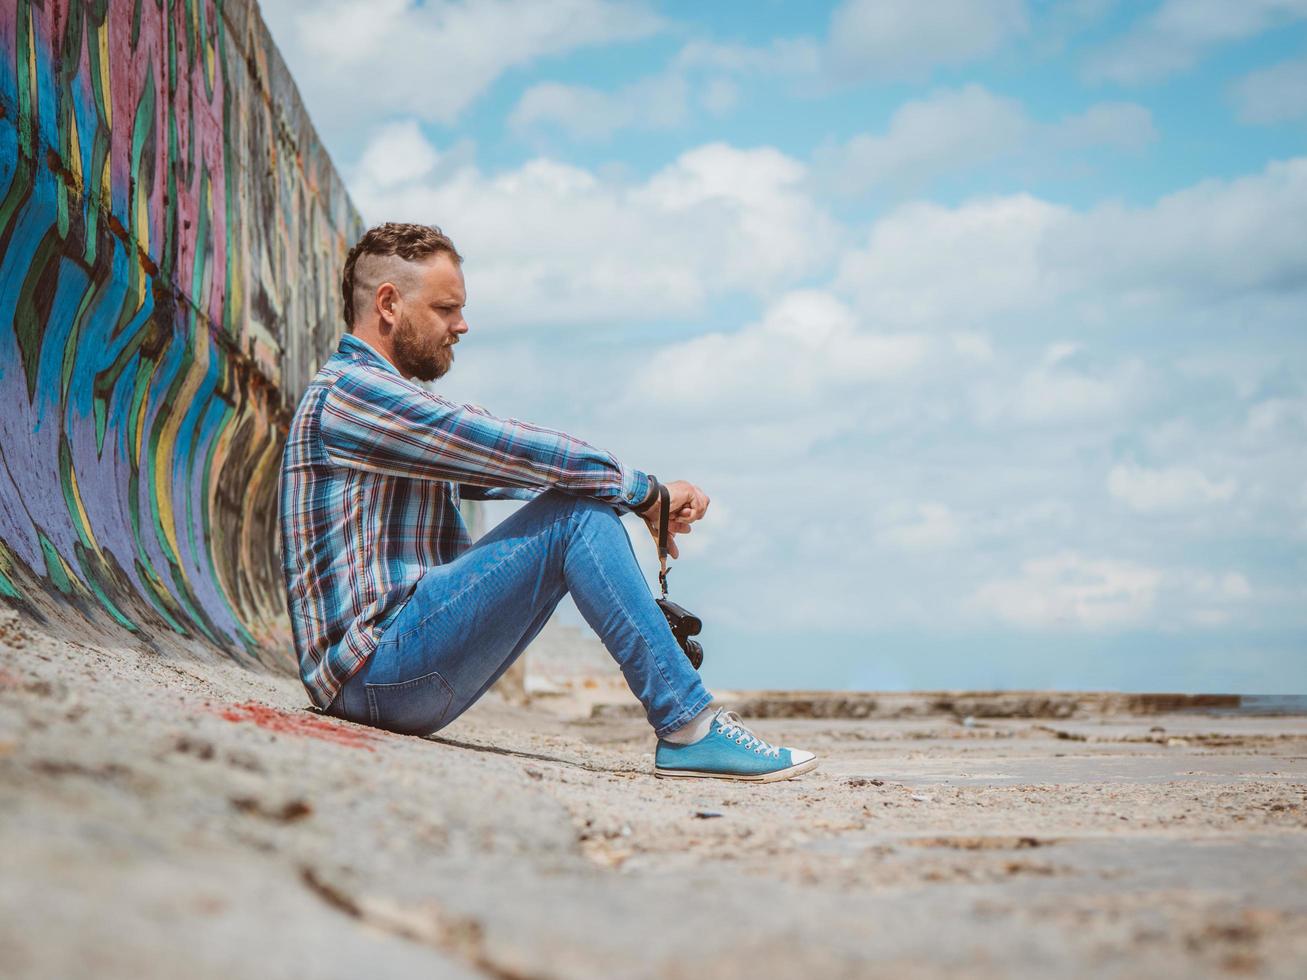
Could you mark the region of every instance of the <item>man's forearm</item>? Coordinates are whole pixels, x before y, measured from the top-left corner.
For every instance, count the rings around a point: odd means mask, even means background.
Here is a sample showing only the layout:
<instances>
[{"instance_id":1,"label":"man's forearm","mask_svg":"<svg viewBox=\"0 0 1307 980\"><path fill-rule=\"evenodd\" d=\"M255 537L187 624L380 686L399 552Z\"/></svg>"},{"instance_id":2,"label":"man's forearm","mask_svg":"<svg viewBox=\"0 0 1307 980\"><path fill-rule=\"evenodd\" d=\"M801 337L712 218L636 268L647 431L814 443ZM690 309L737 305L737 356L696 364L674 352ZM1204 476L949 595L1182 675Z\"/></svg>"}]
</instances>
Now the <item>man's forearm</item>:
<instances>
[{"instance_id":1,"label":"man's forearm","mask_svg":"<svg viewBox=\"0 0 1307 980\"><path fill-rule=\"evenodd\" d=\"M626 510L648 505L657 494L647 474L620 464L612 455L562 432L495 416L475 406L453 404L393 375L370 371L339 380L329 392L321 410L321 430L325 451L334 463L362 470L423 479L441 479L488 488L510 487L532 489L551 487L573 494L590 497Z\"/></svg>"}]
</instances>

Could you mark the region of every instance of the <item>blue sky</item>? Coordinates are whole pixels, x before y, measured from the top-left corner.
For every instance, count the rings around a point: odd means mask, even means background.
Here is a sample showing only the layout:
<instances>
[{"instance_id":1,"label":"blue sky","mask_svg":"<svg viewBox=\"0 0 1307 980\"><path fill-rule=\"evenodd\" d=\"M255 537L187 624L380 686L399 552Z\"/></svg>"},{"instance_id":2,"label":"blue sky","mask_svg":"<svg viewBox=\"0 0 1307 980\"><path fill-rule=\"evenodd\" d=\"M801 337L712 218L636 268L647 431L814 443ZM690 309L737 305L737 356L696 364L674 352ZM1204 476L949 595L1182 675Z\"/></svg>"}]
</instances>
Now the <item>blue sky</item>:
<instances>
[{"instance_id":1,"label":"blue sky","mask_svg":"<svg viewBox=\"0 0 1307 980\"><path fill-rule=\"evenodd\" d=\"M261 8L364 218L439 223L465 253L471 329L442 393L575 434L650 472L700 483L714 499L708 518L684 539L672 595L706 618L707 680L714 687L1040 687L1305 693L1307 680L1307 0L1065 0L845 0L839 3L429 2L273 2ZM652 571L653 547L631 518L638 551Z\"/></svg>"}]
</instances>

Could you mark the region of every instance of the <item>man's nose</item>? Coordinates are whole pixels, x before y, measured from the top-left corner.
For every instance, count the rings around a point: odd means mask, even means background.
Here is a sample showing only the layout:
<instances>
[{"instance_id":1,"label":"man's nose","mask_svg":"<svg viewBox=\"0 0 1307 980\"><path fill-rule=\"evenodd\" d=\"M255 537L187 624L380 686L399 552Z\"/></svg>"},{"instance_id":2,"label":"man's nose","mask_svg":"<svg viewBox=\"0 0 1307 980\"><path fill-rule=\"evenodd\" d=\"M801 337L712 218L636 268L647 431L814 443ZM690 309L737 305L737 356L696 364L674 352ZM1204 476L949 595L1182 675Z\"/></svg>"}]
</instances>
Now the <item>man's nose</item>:
<instances>
[{"instance_id":1,"label":"man's nose","mask_svg":"<svg viewBox=\"0 0 1307 980\"><path fill-rule=\"evenodd\" d=\"M469 326L465 318L460 316L458 323L454 325L453 330L456 334L462 334L468 332Z\"/></svg>"}]
</instances>

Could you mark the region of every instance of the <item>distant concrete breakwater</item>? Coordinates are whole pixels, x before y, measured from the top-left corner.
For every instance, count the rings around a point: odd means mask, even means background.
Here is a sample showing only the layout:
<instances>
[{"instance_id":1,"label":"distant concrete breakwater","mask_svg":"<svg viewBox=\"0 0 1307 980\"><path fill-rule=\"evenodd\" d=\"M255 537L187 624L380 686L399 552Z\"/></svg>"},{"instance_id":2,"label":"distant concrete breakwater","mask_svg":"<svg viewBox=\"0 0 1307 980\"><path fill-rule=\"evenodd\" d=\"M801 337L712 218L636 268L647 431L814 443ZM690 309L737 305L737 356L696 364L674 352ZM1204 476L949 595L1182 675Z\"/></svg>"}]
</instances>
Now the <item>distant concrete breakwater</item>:
<instances>
[{"instance_id":1,"label":"distant concrete breakwater","mask_svg":"<svg viewBox=\"0 0 1307 980\"><path fill-rule=\"evenodd\" d=\"M1307 716L1307 696L1159 693L1022 691L913 692L801 691L737 691L718 693L733 708L753 718L904 719L919 717L953 716L960 721L1010 718L1043 719L1184 714L1267 716ZM596 704L592 712L598 717L638 713L638 706L624 702Z\"/></svg>"},{"instance_id":2,"label":"distant concrete breakwater","mask_svg":"<svg viewBox=\"0 0 1307 980\"><path fill-rule=\"evenodd\" d=\"M253 0L79 0L57 4L13 0L0 6L0 597L32 617L125 630L156 646L178 640L245 661L285 667L293 664L281 579L276 514L279 463L289 411L340 333L336 286L346 250L362 231L361 221L317 136Z\"/></svg>"}]
</instances>

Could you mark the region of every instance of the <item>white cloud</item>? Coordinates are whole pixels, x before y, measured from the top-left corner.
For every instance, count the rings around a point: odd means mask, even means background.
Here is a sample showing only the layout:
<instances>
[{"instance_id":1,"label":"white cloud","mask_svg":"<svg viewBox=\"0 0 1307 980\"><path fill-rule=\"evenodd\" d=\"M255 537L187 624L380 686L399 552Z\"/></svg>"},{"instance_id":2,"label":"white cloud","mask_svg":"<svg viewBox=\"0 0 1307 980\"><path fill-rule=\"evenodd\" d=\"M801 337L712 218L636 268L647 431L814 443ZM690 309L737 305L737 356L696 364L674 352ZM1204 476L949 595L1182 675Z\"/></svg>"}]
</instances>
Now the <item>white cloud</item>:
<instances>
[{"instance_id":1,"label":"white cloud","mask_svg":"<svg viewBox=\"0 0 1307 980\"><path fill-rule=\"evenodd\" d=\"M936 502L921 502L910 507L898 506L881 513L880 539L891 546L905 551L916 552L941 550L956 545L961 538L961 525L955 513L946 505Z\"/></svg>"},{"instance_id":2,"label":"white cloud","mask_svg":"<svg viewBox=\"0 0 1307 980\"><path fill-rule=\"evenodd\" d=\"M1212 47L1253 37L1275 27L1307 16L1307 0L1166 0L1157 9L1145 16L1123 36L1096 52L1085 64L1085 75L1092 80L1130 85L1159 79L1189 69Z\"/></svg>"},{"instance_id":3,"label":"white cloud","mask_svg":"<svg viewBox=\"0 0 1307 980\"><path fill-rule=\"evenodd\" d=\"M1307 157L1269 163L1262 173L1226 180L1207 180L1169 195L1149 207L1129 208L1111 204L1074 217L1048 236L1045 255L1050 275L1102 291L1122 289L1140 298L1205 303L1214 295L1232 298L1256 292L1278 293L1299 292L1307 288L1307 251L1302 246L1302 228L1307 226Z\"/></svg>"},{"instance_id":4,"label":"white cloud","mask_svg":"<svg viewBox=\"0 0 1307 980\"><path fill-rule=\"evenodd\" d=\"M542 126L556 126L578 141L604 141L620 129L670 129L682 124L689 116L690 83L679 74L665 73L640 80L610 93L586 86L543 83L532 86L523 94L509 116L509 124L523 133Z\"/></svg>"},{"instance_id":5,"label":"white cloud","mask_svg":"<svg viewBox=\"0 0 1307 980\"><path fill-rule=\"evenodd\" d=\"M1143 368L1137 361L1131 360L1106 367L1096 364L1081 355L1080 345L1054 345L1045 354L1040 364L1023 374L1015 384L981 389L979 397L980 416L988 423L1016 422L1027 425L1044 426L1124 415L1133 407L1142 387Z\"/></svg>"},{"instance_id":6,"label":"white cloud","mask_svg":"<svg viewBox=\"0 0 1307 980\"><path fill-rule=\"evenodd\" d=\"M418 121L411 119L389 122L379 130L366 148L356 170L373 188L387 188L428 177L440 161L440 155L422 133Z\"/></svg>"},{"instance_id":7,"label":"white cloud","mask_svg":"<svg viewBox=\"0 0 1307 980\"><path fill-rule=\"evenodd\" d=\"M1040 123L1031 118L1020 101L996 94L975 82L956 89L938 90L923 98L906 102L894 112L883 135L859 134L841 146L819 152L818 161L828 184L837 192L856 193L867 189L912 190L941 174L965 171L997 160L1024 161L1037 165L1062 153L1100 145L1135 151L1156 138L1149 110L1131 103L1101 103L1052 123Z\"/></svg>"},{"instance_id":8,"label":"white cloud","mask_svg":"<svg viewBox=\"0 0 1307 980\"><path fill-rule=\"evenodd\" d=\"M470 296L469 315L502 323L571 324L675 318L698 312L709 297L738 291L768 297L826 264L841 238L836 224L806 195L806 167L772 148L742 149L711 143L686 152L643 183L631 184L542 158L492 176L469 164L447 172L443 165L424 176L397 181L383 150L368 150L350 185L367 220L413 220L437 223L452 236L467 259ZM416 157L429 160L436 151L409 146Z\"/></svg>"},{"instance_id":9,"label":"white cloud","mask_svg":"<svg viewBox=\"0 0 1307 980\"><path fill-rule=\"evenodd\" d=\"M1048 128L1049 142L1054 147L1077 148L1097 146L1110 146L1125 150L1138 150L1157 140L1158 135L1150 113L1145 107L1129 102L1103 102L1091 106L1081 113L1069 116Z\"/></svg>"},{"instance_id":10,"label":"white cloud","mask_svg":"<svg viewBox=\"0 0 1307 980\"><path fill-rule=\"evenodd\" d=\"M318 126L329 135L357 139L357 127L396 116L411 116L424 121L449 123L457 119L495 80L512 68L593 45L617 43L646 37L662 29L663 21L639 0L553 0L549 4L525 0L332 0L322 3L299 0L266 0L259 6Z\"/></svg>"},{"instance_id":11,"label":"white cloud","mask_svg":"<svg viewBox=\"0 0 1307 980\"><path fill-rule=\"evenodd\" d=\"M1296 397L1265 397L1263 390L1267 378L1284 377L1285 365L1302 362L1301 354L1285 354L1286 340L1276 341L1277 352L1263 351L1262 383L1242 392L1235 378L1205 374L1200 378L1171 376L1184 395L1158 392L1168 411L1153 425L1136 419L1124 441L1110 449L1109 457L1126 453L1119 472L1097 475L1117 507L1118 520L1131 521L1131 513L1143 516L1133 527L1163 530L1177 540L1202 539L1213 531L1225 539L1238 532L1263 541L1301 540L1307 529L1307 499L1301 493L1307 478L1307 399ZM1166 376L1156 374L1146 390L1157 392ZM1259 345L1242 342L1238 349L1246 354ZM1214 353L1230 347L1218 344L1210 346ZM1139 465L1136 455L1149 459L1148 466ZM1152 520L1155 514L1167 517L1165 523ZM1249 369L1243 365L1235 366L1237 375Z\"/></svg>"},{"instance_id":12,"label":"white cloud","mask_svg":"<svg viewBox=\"0 0 1307 980\"><path fill-rule=\"evenodd\" d=\"M1249 604L1256 598L1253 588L1245 575L1235 571L1217 572L1180 570L1169 576L1166 598L1170 599L1169 606L1177 623L1168 625L1186 625L1207 628L1228 625L1241 613L1248 611Z\"/></svg>"},{"instance_id":13,"label":"white cloud","mask_svg":"<svg viewBox=\"0 0 1307 980\"><path fill-rule=\"evenodd\" d=\"M1209 316L1219 305L1258 296L1297 304L1307 287L1307 250L1303 250L1301 229L1307 226L1307 157L1269 164L1263 172L1230 180L1207 180L1141 208L1110 204L1079 213L1026 195L977 199L953 207L916 202L898 206L873 224L866 247L843 254L835 284L871 322L923 329L1013 330L1035 317L1050 316L1075 324L1111 323L1126 314Z\"/></svg>"},{"instance_id":14,"label":"white cloud","mask_svg":"<svg viewBox=\"0 0 1307 980\"><path fill-rule=\"evenodd\" d=\"M1040 306L1052 297L1039 254L1046 232L1066 220L1066 210L1025 194L967 202L956 209L926 202L901 205L873 225L866 248L845 253L835 281L873 322L917 327L973 328L993 319Z\"/></svg>"},{"instance_id":15,"label":"white cloud","mask_svg":"<svg viewBox=\"0 0 1307 980\"><path fill-rule=\"evenodd\" d=\"M631 404L666 406L666 410L698 417L709 408L719 417L723 413L732 418L768 419L837 400L850 388L887 381L915 369L927 354L928 342L919 335L873 333L861 327L850 309L831 295L817 291L799 291L780 298L759 321L732 333L712 333L664 348L652 356L633 381Z\"/></svg>"},{"instance_id":16,"label":"white cloud","mask_svg":"<svg viewBox=\"0 0 1307 980\"><path fill-rule=\"evenodd\" d=\"M712 72L724 75L763 74L774 76L815 76L820 70L822 54L820 46L811 38L779 38L764 46L753 46L697 40L689 41L677 55L674 64L679 70Z\"/></svg>"},{"instance_id":17,"label":"white cloud","mask_svg":"<svg viewBox=\"0 0 1307 980\"><path fill-rule=\"evenodd\" d=\"M741 95L739 87L734 81L724 78L717 78L709 81L704 88L700 95L700 103L710 113L717 116L724 115L737 105Z\"/></svg>"},{"instance_id":18,"label":"white cloud","mask_svg":"<svg viewBox=\"0 0 1307 980\"><path fill-rule=\"evenodd\" d=\"M1087 558L1075 552L1064 552L1052 556L1025 561L1016 577L991 581L976 591L971 600L973 608L1019 626L1031 628L1069 628L1102 629L1130 626L1143 620L1152 609L1163 575L1157 569L1127 561Z\"/></svg>"},{"instance_id":19,"label":"white cloud","mask_svg":"<svg viewBox=\"0 0 1307 980\"><path fill-rule=\"evenodd\" d=\"M1259 400L1250 406L1247 419L1243 429L1244 444L1248 447L1269 447L1299 442L1307 438L1307 398L1297 397L1271 397Z\"/></svg>"},{"instance_id":20,"label":"white cloud","mask_svg":"<svg viewBox=\"0 0 1307 980\"><path fill-rule=\"evenodd\" d=\"M665 130L682 126L699 107L717 117L735 108L741 98L740 79L783 76L813 79L820 68L820 49L810 38L780 38L763 47L718 43L700 39L688 41L663 70L610 91L594 86L546 82L533 85L524 92L509 115L509 124L523 136L552 126L577 141L604 142L621 130Z\"/></svg>"},{"instance_id":21,"label":"white cloud","mask_svg":"<svg viewBox=\"0 0 1307 980\"><path fill-rule=\"evenodd\" d=\"M989 581L974 592L967 605L974 612L1026 628L1100 630L1157 627L1170 631L1184 627L1208 628L1227 624L1259 598L1243 572L1199 570L1183 567L1163 569L1119 559L1088 558L1077 552L1066 551L1024 562L1017 576Z\"/></svg>"},{"instance_id":22,"label":"white cloud","mask_svg":"<svg viewBox=\"0 0 1307 980\"><path fill-rule=\"evenodd\" d=\"M740 98L739 78L789 79L812 90L873 75L923 74L932 64L964 60L988 51L1003 38L1026 29L1022 0L956 0L926 4L852 0L833 13L830 38L823 44L807 37L780 38L759 46L691 39L661 72L613 90L552 82L534 85L521 96L509 120L520 132L552 124L578 140L604 140L620 129L664 129L683 124L695 102L718 116L734 107ZM858 186L915 175L920 167L929 173L1039 150L1063 150L1102 145L1135 150L1157 138L1148 109L1131 103L1103 103L1057 122L1042 124L1029 119L1022 104L973 84L906 103L892 118L886 135L860 135L831 157L836 178Z\"/></svg>"},{"instance_id":23,"label":"white cloud","mask_svg":"<svg viewBox=\"0 0 1307 980\"><path fill-rule=\"evenodd\" d=\"M1236 82L1231 89L1239 118L1244 122L1255 124L1270 124L1307 116L1307 58L1286 61L1248 73Z\"/></svg>"},{"instance_id":24,"label":"white cloud","mask_svg":"<svg viewBox=\"0 0 1307 980\"><path fill-rule=\"evenodd\" d=\"M1035 365L1015 375L1010 371L992 375L974 386L975 418L989 429L1012 432L1018 427L1050 427L1074 424L1102 424L1109 420L1126 416L1137 407L1147 389L1144 366L1135 358L1105 364L1090 356L1079 343L1060 343L1049 346Z\"/></svg>"},{"instance_id":25,"label":"white cloud","mask_svg":"<svg viewBox=\"0 0 1307 980\"><path fill-rule=\"evenodd\" d=\"M1191 577L1189 588L1196 596L1223 601L1242 600L1252 597L1253 590L1245 575L1237 572L1227 572L1222 574L1197 573Z\"/></svg>"},{"instance_id":26,"label":"white cloud","mask_svg":"<svg viewBox=\"0 0 1307 980\"><path fill-rule=\"evenodd\" d=\"M1108 476L1108 488L1111 496L1137 511L1154 512L1182 509L1209 504L1227 502L1234 496L1236 485L1233 480L1214 481L1197 468L1185 466L1150 468L1131 463L1114 465Z\"/></svg>"},{"instance_id":27,"label":"white cloud","mask_svg":"<svg viewBox=\"0 0 1307 980\"><path fill-rule=\"evenodd\" d=\"M952 343L955 353L970 360L978 362L992 362L995 358L995 352L989 338L983 334L972 331L958 331L951 333L949 338Z\"/></svg>"},{"instance_id":28,"label":"white cloud","mask_svg":"<svg viewBox=\"0 0 1307 980\"><path fill-rule=\"evenodd\" d=\"M1042 58L1060 57L1064 55L1068 47L1087 31L1097 28L1119 5L1122 0L1058 0L1058 2L1040 5L1033 12L1036 21L1030 37L1031 48Z\"/></svg>"},{"instance_id":29,"label":"white cloud","mask_svg":"<svg viewBox=\"0 0 1307 980\"><path fill-rule=\"evenodd\" d=\"M1033 127L1020 102L994 94L974 83L960 89L935 92L926 98L910 101L895 111L883 135L858 134L837 150L826 152L824 163L837 190L852 194L870 187L918 186L938 173L966 168L1008 154L1027 140Z\"/></svg>"},{"instance_id":30,"label":"white cloud","mask_svg":"<svg viewBox=\"0 0 1307 980\"><path fill-rule=\"evenodd\" d=\"M829 67L836 76L846 78L924 77L934 65L964 65L995 52L1006 40L1027 31L1027 19L1023 0L935 0L929 4L911 0L846 0L832 15L828 48Z\"/></svg>"},{"instance_id":31,"label":"white cloud","mask_svg":"<svg viewBox=\"0 0 1307 980\"><path fill-rule=\"evenodd\" d=\"M993 52L1008 38L1027 31L1024 0L937 0L929 5L906 0L847 0L833 12L826 40L803 36L776 38L762 45L719 42L704 38L690 39L662 71L615 90L550 82L531 87L512 111L512 124L521 131L552 124L578 140L601 140L624 128L670 128L686 120L689 107L697 104L716 116L729 111L740 101L740 81L786 79L802 91L817 92L831 85L884 77L923 77L933 66L963 64ZM976 126L970 132L991 142L1000 138Z\"/></svg>"}]
</instances>

